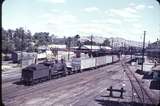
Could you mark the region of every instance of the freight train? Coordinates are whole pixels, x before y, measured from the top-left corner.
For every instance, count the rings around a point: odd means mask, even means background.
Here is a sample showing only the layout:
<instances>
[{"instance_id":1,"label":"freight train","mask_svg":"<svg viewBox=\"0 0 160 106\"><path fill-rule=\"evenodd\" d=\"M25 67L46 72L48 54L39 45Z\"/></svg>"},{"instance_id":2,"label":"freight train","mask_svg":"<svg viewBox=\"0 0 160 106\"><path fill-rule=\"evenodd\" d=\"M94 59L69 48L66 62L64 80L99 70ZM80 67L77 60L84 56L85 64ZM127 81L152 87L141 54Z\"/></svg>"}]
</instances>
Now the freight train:
<instances>
[{"instance_id":1,"label":"freight train","mask_svg":"<svg viewBox=\"0 0 160 106\"><path fill-rule=\"evenodd\" d=\"M22 74L21 81L23 81L25 85L26 84L33 85L34 83L39 82L46 80L50 80L55 77L64 76L74 73L83 72L85 70L93 68L97 68L108 64L114 63L120 60L120 58L116 55L109 55L105 56L96 57L86 58L73 58L71 62L70 61L70 65L65 63L64 60L58 61L59 60L45 62L37 64L33 64L23 69L22 70Z\"/></svg>"}]
</instances>

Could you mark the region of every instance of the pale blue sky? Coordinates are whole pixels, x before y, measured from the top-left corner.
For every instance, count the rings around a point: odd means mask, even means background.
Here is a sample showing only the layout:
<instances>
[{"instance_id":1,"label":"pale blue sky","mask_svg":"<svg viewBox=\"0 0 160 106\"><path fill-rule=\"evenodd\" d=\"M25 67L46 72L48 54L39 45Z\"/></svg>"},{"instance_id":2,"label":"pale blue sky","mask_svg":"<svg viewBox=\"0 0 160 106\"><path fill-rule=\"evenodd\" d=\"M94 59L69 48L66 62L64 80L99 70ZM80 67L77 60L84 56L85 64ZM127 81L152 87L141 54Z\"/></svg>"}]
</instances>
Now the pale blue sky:
<instances>
[{"instance_id":1,"label":"pale blue sky","mask_svg":"<svg viewBox=\"0 0 160 106\"><path fill-rule=\"evenodd\" d=\"M2 25L4 29L14 29L19 27L23 27L27 29L31 30L32 33L45 31L46 32L50 32L50 34L54 34L57 36L73 36L77 34L81 36L88 36L92 34L95 36L112 37L121 37L129 40L142 41L143 31L145 30L147 31L146 36L146 41L155 41L158 37L160 40L160 5L154 0L7 0L3 3L2 12Z\"/></svg>"}]
</instances>

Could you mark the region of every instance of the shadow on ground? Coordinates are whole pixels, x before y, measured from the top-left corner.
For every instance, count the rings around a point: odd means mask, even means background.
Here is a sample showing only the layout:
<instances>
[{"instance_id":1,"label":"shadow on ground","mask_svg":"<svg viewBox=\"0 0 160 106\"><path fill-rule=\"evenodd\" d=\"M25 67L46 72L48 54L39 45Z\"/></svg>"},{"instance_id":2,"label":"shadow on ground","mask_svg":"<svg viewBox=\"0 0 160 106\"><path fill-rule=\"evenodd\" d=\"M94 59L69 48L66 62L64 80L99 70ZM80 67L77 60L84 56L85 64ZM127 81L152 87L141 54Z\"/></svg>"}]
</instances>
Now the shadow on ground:
<instances>
[{"instance_id":1,"label":"shadow on ground","mask_svg":"<svg viewBox=\"0 0 160 106\"><path fill-rule=\"evenodd\" d=\"M149 104L145 104L133 102L123 102L108 100L103 100L97 99L94 101L99 102L97 103L103 106L157 106L155 105Z\"/></svg>"},{"instance_id":2,"label":"shadow on ground","mask_svg":"<svg viewBox=\"0 0 160 106\"><path fill-rule=\"evenodd\" d=\"M143 77L141 78L144 79L153 79L153 72L145 72Z\"/></svg>"},{"instance_id":3,"label":"shadow on ground","mask_svg":"<svg viewBox=\"0 0 160 106\"><path fill-rule=\"evenodd\" d=\"M139 69L137 69L136 72L137 74L144 75L144 71L143 71Z\"/></svg>"},{"instance_id":4,"label":"shadow on ground","mask_svg":"<svg viewBox=\"0 0 160 106\"><path fill-rule=\"evenodd\" d=\"M13 82L13 84L19 85L23 85L25 84L21 81L15 81L17 82Z\"/></svg>"},{"instance_id":5,"label":"shadow on ground","mask_svg":"<svg viewBox=\"0 0 160 106\"><path fill-rule=\"evenodd\" d=\"M35 80L31 83L32 82L24 82L23 80L19 80L12 83L13 84L20 85L29 86L38 84L43 83L49 81L49 79L43 79L39 80L41 79L37 79ZM58 79L59 78L64 77L62 76L53 76L50 80Z\"/></svg>"}]
</instances>

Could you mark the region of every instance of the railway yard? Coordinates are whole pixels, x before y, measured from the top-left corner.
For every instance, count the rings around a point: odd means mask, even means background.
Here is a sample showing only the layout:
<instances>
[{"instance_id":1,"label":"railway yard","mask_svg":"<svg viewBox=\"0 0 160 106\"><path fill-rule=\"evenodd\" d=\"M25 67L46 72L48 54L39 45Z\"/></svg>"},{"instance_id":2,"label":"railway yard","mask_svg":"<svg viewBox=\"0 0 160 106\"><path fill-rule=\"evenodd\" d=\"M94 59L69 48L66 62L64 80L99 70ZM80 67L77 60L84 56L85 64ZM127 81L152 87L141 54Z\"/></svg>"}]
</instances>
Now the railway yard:
<instances>
[{"instance_id":1,"label":"railway yard","mask_svg":"<svg viewBox=\"0 0 160 106\"><path fill-rule=\"evenodd\" d=\"M150 84L150 80L142 79L143 75L135 73L136 69L137 69L137 65L126 64L127 58L122 60L115 63L98 68L74 74L59 78L55 78L51 80L46 81L30 86L23 85L20 81L21 75L21 68L15 67L14 69L2 72L2 99L5 106L154 106L158 105L159 100L160 96L159 97L160 91L156 90L149 89ZM122 97L120 97L121 93L112 91L112 97L110 92L106 90L112 86L113 89L117 89L117 91L122 91L119 89L123 88L124 91Z\"/></svg>"}]
</instances>

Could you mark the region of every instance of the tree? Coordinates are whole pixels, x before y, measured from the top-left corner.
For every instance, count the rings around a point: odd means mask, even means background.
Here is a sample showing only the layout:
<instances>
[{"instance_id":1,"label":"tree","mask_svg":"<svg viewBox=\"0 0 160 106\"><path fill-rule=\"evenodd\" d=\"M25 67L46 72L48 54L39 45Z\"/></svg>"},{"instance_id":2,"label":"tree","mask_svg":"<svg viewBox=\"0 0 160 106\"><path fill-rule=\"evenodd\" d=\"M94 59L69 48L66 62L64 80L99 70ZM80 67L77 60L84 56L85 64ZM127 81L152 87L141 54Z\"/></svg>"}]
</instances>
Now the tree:
<instances>
[{"instance_id":1,"label":"tree","mask_svg":"<svg viewBox=\"0 0 160 106\"><path fill-rule=\"evenodd\" d=\"M15 47L13 40L11 39L12 33L11 34L9 30L9 32L5 30L2 28L2 52L5 53L9 53L13 51L14 51ZM11 32L13 32L12 30Z\"/></svg>"},{"instance_id":2,"label":"tree","mask_svg":"<svg viewBox=\"0 0 160 106\"><path fill-rule=\"evenodd\" d=\"M37 46L47 45L52 43L52 41L51 37L50 37L48 32L38 32L40 33L35 33L33 36L34 42L35 42Z\"/></svg>"},{"instance_id":3,"label":"tree","mask_svg":"<svg viewBox=\"0 0 160 106\"><path fill-rule=\"evenodd\" d=\"M102 44L104 46L110 46L110 42L108 38L106 38Z\"/></svg>"},{"instance_id":4,"label":"tree","mask_svg":"<svg viewBox=\"0 0 160 106\"><path fill-rule=\"evenodd\" d=\"M32 36L30 31L29 30L25 31L22 27L20 28L15 29L17 30L12 30L10 29L6 30L2 29L2 45L3 49L2 47L2 52L7 53L12 52L16 50L16 51L20 51L24 50L22 51L29 49L27 48L32 48L32 44L31 46L32 40Z\"/></svg>"},{"instance_id":5,"label":"tree","mask_svg":"<svg viewBox=\"0 0 160 106\"><path fill-rule=\"evenodd\" d=\"M76 34L74 38L76 39L80 39L80 35L77 34L77 36Z\"/></svg>"},{"instance_id":6,"label":"tree","mask_svg":"<svg viewBox=\"0 0 160 106\"><path fill-rule=\"evenodd\" d=\"M32 40L32 36L30 31L29 30L25 31L22 27L20 28L18 28L16 29L14 34L13 35L14 39L13 37L13 40L15 44L16 50L19 51L23 51L27 49L29 45L31 45Z\"/></svg>"},{"instance_id":7,"label":"tree","mask_svg":"<svg viewBox=\"0 0 160 106\"><path fill-rule=\"evenodd\" d=\"M97 45L97 43L93 41L92 42L88 40L87 40L82 43L85 45L92 45L90 44L94 45Z\"/></svg>"},{"instance_id":8,"label":"tree","mask_svg":"<svg viewBox=\"0 0 160 106\"><path fill-rule=\"evenodd\" d=\"M70 37L68 37L65 42L67 48L70 49L71 45L72 38Z\"/></svg>"},{"instance_id":9,"label":"tree","mask_svg":"<svg viewBox=\"0 0 160 106\"><path fill-rule=\"evenodd\" d=\"M74 42L74 46L80 46L80 43L79 38L80 40L80 35L76 34L78 35L75 35L73 39L75 40L73 40Z\"/></svg>"}]
</instances>

